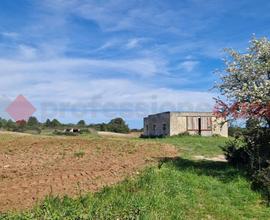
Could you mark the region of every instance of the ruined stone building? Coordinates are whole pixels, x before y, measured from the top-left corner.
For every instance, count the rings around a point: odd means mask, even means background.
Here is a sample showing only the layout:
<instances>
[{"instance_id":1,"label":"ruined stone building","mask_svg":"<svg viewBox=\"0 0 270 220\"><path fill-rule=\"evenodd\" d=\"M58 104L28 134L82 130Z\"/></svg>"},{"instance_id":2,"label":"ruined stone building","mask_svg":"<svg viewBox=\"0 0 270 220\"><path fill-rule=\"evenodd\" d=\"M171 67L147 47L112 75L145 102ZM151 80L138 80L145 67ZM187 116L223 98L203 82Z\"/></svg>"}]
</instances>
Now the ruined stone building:
<instances>
[{"instance_id":1,"label":"ruined stone building","mask_svg":"<svg viewBox=\"0 0 270 220\"><path fill-rule=\"evenodd\" d=\"M228 137L228 124L225 120L220 118L216 118L211 112L164 112L162 113L154 114L144 118L144 136L171 136L176 135L187 132L192 135L196 134L204 136L210 136L216 134L221 136Z\"/></svg>"}]
</instances>

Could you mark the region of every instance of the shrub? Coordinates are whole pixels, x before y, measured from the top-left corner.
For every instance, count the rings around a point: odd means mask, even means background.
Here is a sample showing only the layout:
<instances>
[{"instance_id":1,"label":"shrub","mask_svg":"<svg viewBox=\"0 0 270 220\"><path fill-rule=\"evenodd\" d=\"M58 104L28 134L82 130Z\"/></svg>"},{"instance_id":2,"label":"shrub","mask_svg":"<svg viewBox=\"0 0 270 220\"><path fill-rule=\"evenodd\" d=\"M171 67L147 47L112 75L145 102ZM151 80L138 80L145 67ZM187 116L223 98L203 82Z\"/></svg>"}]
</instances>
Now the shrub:
<instances>
[{"instance_id":1,"label":"shrub","mask_svg":"<svg viewBox=\"0 0 270 220\"><path fill-rule=\"evenodd\" d=\"M232 137L238 138L243 136L243 133L247 130L244 128L234 126L230 126L228 129L228 135Z\"/></svg>"},{"instance_id":2,"label":"shrub","mask_svg":"<svg viewBox=\"0 0 270 220\"><path fill-rule=\"evenodd\" d=\"M88 129L86 128L84 129L80 129L80 133L79 131L80 134L86 133L90 133L92 132Z\"/></svg>"},{"instance_id":3,"label":"shrub","mask_svg":"<svg viewBox=\"0 0 270 220\"><path fill-rule=\"evenodd\" d=\"M219 134L213 134L212 137L221 137L221 135Z\"/></svg>"},{"instance_id":4,"label":"shrub","mask_svg":"<svg viewBox=\"0 0 270 220\"><path fill-rule=\"evenodd\" d=\"M76 151L74 154L74 156L80 158L84 156L85 154L86 153L82 150L78 150L80 151Z\"/></svg>"},{"instance_id":5,"label":"shrub","mask_svg":"<svg viewBox=\"0 0 270 220\"><path fill-rule=\"evenodd\" d=\"M180 133L177 135L175 135L179 137L184 136L190 136L190 133L187 131Z\"/></svg>"},{"instance_id":6,"label":"shrub","mask_svg":"<svg viewBox=\"0 0 270 220\"><path fill-rule=\"evenodd\" d=\"M159 135L146 135L142 134L141 133L140 138L164 138L167 136L165 135L161 135L163 134Z\"/></svg>"},{"instance_id":7,"label":"shrub","mask_svg":"<svg viewBox=\"0 0 270 220\"><path fill-rule=\"evenodd\" d=\"M239 167L245 167L248 163L249 159L248 159L249 157L245 149L247 148L244 146L244 142L238 139L233 139L235 140L229 140L224 147L221 147L223 151L228 162L234 166Z\"/></svg>"},{"instance_id":8,"label":"shrub","mask_svg":"<svg viewBox=\"0 0 270 220\"><path fill-rule=\"evenodd\" d=\"M72 136L76 136L79 134L77 133L69 132L65 132L56 130L52 133L55 135L59 135Z\"/></svg>"},{"instance_id":9,"label":"shrub","mask_svg":"<svg viewBox=\"0 0 270 220\"><path fill-rule=\"evenodd\" d=\"M245 169L251 178L252 182L254 188L259 189L266 193L268 201L268 206L270 203L270 149L270 129L267 127L250 126L244 134L244 138L241 142L240 139L236 139L227 143L223 150L227 159L229 163L236 167Z\"/></svg>"},{"instance_id":10,"label":"shrub","mask_svg":"<svg viewBox=\"0 0 270 220\"><path fill-rule=\"evenodd\" d=\"M260 170L254 173L253 178L253 186L255 186L255 188L262 188L266 196L267 196L268 206L270 206L270 165L269 163L267 167Z\"/></svg>"}]
</instances>

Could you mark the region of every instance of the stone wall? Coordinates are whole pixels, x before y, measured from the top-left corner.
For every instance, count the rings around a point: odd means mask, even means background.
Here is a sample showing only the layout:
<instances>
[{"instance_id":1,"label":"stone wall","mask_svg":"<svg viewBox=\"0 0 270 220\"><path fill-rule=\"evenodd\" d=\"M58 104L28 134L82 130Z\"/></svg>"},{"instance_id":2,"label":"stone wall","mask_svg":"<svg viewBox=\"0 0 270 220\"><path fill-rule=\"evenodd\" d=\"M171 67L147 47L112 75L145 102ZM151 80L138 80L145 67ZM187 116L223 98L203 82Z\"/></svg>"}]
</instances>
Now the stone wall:
<instances>
[{"instance_id":1,"label":"stone wall","mask_svg":"<svg viewBox=\"0 0 270 220\"><path fill-rule=\"evenodd\" d=\"M157 114L154 115L150 115L144 119L144 136L162 136L166 135L168 136L177 135L188 131L192 135L198 134L198 130L192 130L188 129L188 125L187 118L193 117L196 123L196 118L204 118L202 120L206 120L205 117L208 117L207 123L204 121L204 126L209 124L213 126L208 129L202 129L201 134L203 136L210 136L216 134L226 137L228 137L228 124L224 122L222 126L223 119L216 119L211 112L165 112Z\"/></svg>"},{"instance_id":2,"label":"stone wall","mask_svg":"<svg viewBox=\"0 0 270 220\"><path fill-rule=\"evenodd\" d=\"M167 112L163 113L152 115L147 116L149 117L144 118L144 135L147 136L157 136L170 135L170 113L165 113Z\"/></svg>"},{"instance_id":3,"label":"stone wall","mask_svg":"<svg viewBox=\"0 0 270 220\"><path fill-rule=\"evenodd\" d=\"M179 116L179 115L175 113L171 113L170 116L170 136L175 135L179 135L177 134L183 133L187 131L187 124L186 117L184 116Z\"/></svg>"}]
</instances>

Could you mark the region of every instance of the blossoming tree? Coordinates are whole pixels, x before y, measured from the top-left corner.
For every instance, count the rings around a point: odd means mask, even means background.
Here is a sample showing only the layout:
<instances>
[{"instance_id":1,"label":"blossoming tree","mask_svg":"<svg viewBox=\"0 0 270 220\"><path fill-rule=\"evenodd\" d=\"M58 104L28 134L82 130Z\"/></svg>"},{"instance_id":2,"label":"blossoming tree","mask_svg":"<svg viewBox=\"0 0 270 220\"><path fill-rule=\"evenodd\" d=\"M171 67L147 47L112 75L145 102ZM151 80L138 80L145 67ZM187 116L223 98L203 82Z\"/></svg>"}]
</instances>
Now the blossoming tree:
<instances>
[{"instance_id":1,"label":"blossoming tree","mask_svg":"<svg viewBox=\"0 0 270 220\"><path fill-rule=\"evenodd\" d=\"M247 53L240 53L232 49L226 49L229 55L225 60L225 70L217 72L220 76L220 82L214 86L220 90L222 96L225 97L225 101L217 97L214 112L218 117L247 118L255 118L265 120L269 126L270 124L270 41L266 38L257 39L253 38L250 43Z\"/></svg>"}]
</instances>

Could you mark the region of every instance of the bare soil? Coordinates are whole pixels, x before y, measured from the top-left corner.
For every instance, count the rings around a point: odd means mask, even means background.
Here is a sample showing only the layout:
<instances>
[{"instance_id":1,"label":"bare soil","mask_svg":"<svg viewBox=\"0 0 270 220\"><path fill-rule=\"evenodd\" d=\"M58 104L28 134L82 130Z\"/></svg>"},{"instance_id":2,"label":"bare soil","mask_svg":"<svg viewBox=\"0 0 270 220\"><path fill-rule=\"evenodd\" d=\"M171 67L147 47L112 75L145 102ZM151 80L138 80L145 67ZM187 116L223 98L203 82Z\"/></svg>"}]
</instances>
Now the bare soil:
<instances>
[{"instance_id":1,"label":"bare soil","mask_svg":"<svg viewBox=\"0 0 270 220\"><path fill-rule=\"evenodd\" d=\"M27 209L39 202L47 195L57 195L61 196L65 195L74 196L91 191L96 191L107 185L112 185L124 179L125 177L133 175L148 164L155 163L157 158L166 157L173 157L177 156L177 150L170 145L124 139L117 139L106 137L87 138L75 137L64 137L24 136L2 133L0 136L0 212Z\"/></svg>"},{"instance_id":2,"label":"bare soil","mask_svg":"<svg viewBox=\"0 0 270 220\"><path fill-rule=\"evenodd\" d=\"M212 161L223 162L227 162L227 161L224 155L218 155L214 157L206 157L202 155L198 155L194 156L194 159L197 160L205 160Z\"/></svg>"},{"instance_id":3,"label":"bare soil","mask_svg":"<svg viewBox=\"0 0 270 220\"><path fill-rule=\"evenodd\" d=\"M130 138L134 138L138 137L143 133L139 132L133 132L126 134L120 133L110 132L100 131L97 133L101 136L116 137Z\"/></svg>"}]
</instances>

